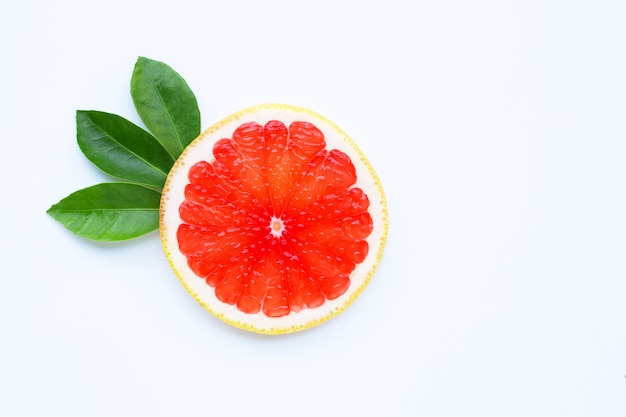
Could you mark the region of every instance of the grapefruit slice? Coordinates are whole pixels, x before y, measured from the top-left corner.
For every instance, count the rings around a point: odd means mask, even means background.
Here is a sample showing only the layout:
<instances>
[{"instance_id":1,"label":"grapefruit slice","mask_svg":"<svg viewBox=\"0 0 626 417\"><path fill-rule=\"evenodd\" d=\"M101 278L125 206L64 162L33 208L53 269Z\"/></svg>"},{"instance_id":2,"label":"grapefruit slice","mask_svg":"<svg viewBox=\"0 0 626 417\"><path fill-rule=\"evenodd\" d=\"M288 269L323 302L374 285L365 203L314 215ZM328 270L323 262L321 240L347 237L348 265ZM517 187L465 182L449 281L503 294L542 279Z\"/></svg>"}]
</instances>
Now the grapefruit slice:
<instances>
[{"instance_id":1,"label":"grapefruit slice","mask_svg":"<svg viewBox=\"0 0 626 417\"><path fill-rule=\"evenodd\" d=\"M359 296L371 279L383 254L388 227L387 204L380 180L365 156L348 136L332 122L307 109L286 105L270 104L252 107L233 114L205 131L186 148L169 173L161 198L160 231L164 252L172 268L187 291L207 310L220 319L236 327L259 333L274 334L289 333L313 327L341 313Z\"/></svg>"}]
</instances>

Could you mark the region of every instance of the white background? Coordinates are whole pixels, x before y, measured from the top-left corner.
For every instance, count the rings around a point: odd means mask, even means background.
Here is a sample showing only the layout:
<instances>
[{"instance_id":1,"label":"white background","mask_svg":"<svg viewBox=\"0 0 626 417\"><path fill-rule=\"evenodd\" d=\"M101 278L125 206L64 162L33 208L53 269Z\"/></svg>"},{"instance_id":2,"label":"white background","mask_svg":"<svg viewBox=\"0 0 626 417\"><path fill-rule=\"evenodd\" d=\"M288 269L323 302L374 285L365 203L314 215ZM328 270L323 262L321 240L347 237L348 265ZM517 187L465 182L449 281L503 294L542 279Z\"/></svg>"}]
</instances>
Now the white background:
<instances>
[{"instance_id":1,"label":"white background","mask_svg":"<svg viewBox=\"0 0 626 417\"><path fill-rule=\"evenodd\" d=\"M0 416L320 416L626 416L626 5L622 0L388 1L110 1L104 2L27 0L0 6L2 152L1 174L3 247L0 286ZM209 315L185 292L165 261L157 233L122 244L98 244L74 237L44 212L68 193L107 179L81 155L75 140L75 110L92 109L117 113L138 123L129 94L131 70L139 54L168 63L184 77L197 95L205 127L238 109L263 102L283 102L309 107L336 122L358 142L380 174L390 203L390 234L383 262L367 290L344 314L314 329L283 337L262 337L232 328Z\"/></svg>"}]
</instances>

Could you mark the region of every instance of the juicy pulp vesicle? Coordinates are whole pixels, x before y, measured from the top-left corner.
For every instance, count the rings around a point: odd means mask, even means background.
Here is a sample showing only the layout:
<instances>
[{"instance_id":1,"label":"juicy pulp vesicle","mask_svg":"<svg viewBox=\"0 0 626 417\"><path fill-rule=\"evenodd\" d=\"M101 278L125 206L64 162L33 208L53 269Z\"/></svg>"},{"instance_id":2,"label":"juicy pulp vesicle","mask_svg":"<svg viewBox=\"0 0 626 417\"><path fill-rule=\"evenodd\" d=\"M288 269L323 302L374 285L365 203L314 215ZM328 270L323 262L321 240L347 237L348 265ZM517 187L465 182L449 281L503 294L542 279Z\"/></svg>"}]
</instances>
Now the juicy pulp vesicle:
<instances>
[{"instance_id":1,"label":"juicy pulp vesicle","mask_svg":"<svg viewBox=\"0 0 626 417\"><path fill-rule=\"evenodd\" d=\"M214 144L212 162L198 161L189 170L184 202L179 210L182 222L177 231L179 248L193 272L215 288L216 297L224 303L236 305L239 310L252 314L261 312L270 317L278 317L307 308L314 308L345 293L350 285L350 273L366 258L369 248L366 239L372 231L373 223L368 211L369 199L360 188L353 187L357 179L354 166L347 154L335 149L327 151L323 133L311 123L295 121L287 127L280 121L270 121L263 126L255 122L244 123L236 129L231 138L222 139Z\"/></svg>"}]
</instances>

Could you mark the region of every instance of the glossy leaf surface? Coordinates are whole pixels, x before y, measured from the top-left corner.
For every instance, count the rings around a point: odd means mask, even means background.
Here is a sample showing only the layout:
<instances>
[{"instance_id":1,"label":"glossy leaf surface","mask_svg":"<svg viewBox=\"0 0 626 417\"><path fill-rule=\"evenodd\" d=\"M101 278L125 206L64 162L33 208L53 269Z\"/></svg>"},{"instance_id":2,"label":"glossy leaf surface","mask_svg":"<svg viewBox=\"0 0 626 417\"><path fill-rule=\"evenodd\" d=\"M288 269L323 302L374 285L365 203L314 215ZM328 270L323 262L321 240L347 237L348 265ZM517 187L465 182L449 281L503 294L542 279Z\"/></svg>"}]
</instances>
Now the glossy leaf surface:
<instances>
[{"instance_id":1,"label":"glossy leaf surface","mask_svg":"<svg viewBox=\"0 0 626 417\"><path fill-rule=\"evenodd\" d=\"M160 192L136 184L122 183L102 183L76 191L52 206L47 212L54 218L75 234L89 239L101 241L116 241L130 239L158 229L159 223Z\"/></svg>"},{"instance_id":2,"label":"glossy leaf surface","mask_svg":"<svg viewBox=\"0 0 626 417\"><path fill-rule=\"evenodd\" d=\"M158 187L162 187L174 160L161 144L149 133L126 119L117 115L98 111L78 111L76 115L78 145L87 158L104 172L115 177L132 182Z\"/></svg>"},{"instance_id":3,"label":"glossy leaf surface","mask_svg":"<svg viewBox=\"0 0 626 417\"><path fill-rule=\"evenodd\" d=\"M142 121L159 142L165 147L173 158L177 158L188 144L200 134L200 113L195 96L184 79L170 67L164 63L146 58L140 56L135 65L131 80L131 95L136 109Z\"/></svg>"}]
</instances>

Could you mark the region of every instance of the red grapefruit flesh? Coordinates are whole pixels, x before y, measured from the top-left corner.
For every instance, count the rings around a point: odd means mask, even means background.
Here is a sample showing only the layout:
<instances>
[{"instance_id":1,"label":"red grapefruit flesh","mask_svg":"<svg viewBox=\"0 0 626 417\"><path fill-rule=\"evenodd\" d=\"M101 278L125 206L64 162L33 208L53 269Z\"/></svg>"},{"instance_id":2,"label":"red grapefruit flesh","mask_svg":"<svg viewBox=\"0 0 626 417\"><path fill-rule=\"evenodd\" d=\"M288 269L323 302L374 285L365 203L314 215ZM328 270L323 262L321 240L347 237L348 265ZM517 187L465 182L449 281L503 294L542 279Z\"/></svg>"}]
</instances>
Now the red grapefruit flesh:
<instances>
[{"instance_id":1,"label":"red grapefruit flesh","mask_svg":"<svg viewBox=\"0 0 626 417\"><path fill-rule=\"evenodd\" d=\"M311 327L339 314L359 295L371 278L382 255L388 228L386 202L380 181L368 161L352 140L331 122L306 109L282 105L263 105L244 110L229 117L206 131L185 150L170 173L163 192L161 216L161 233L164 249L172 267L187 290L210 312L234 326L261 333L287 333Z\"/></svg>"}]
</instances>

